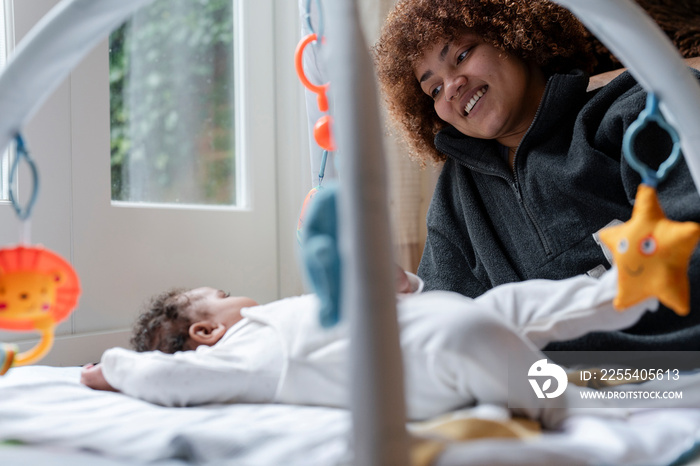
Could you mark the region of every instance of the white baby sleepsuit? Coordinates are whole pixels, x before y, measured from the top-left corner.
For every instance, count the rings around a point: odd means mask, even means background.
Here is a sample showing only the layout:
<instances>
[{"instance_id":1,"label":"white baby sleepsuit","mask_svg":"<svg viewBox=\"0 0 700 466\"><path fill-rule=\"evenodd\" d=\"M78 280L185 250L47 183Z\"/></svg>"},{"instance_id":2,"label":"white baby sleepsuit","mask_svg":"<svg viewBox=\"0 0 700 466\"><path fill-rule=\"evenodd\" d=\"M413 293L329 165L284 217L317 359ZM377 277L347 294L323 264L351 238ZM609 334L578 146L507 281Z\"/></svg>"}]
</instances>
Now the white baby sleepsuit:
<instances>
[{"instance_id":1,"label":"white baby sleepsuit","mask_svg":"<svg viewBox=\"0 0 700 466\"><path fill-rule=\"evenodd\" d=\"M536 280L500 286L473 300L453 292L432 291L399 297L397 308L405 373L407 413L410 419L424 419L477 402L505 404L508 394L508 359L519 358L528 365L541 356L539 350L551 341L572 339L590 332L623 329L635 323L644 312L657 306L656 300L650 299L621 313L613 309L612 302L618 287L614 268L598 280L584 275L561 281ZM139 353L119 348L108 350L102 357L103 374L111 385L126 394L165 406L178 406L232 402L266 403L270 402L347 407L349 398L348 350L349 344L347 322L326 330L318 324L318 300L313 294L285 299L242 310L243 319L230 328L222 339L213 346L200 346L196 350L167 354L155 351ZM524 413L541 419L545 413L533 411Z\"/></svg>"}]
</instances>

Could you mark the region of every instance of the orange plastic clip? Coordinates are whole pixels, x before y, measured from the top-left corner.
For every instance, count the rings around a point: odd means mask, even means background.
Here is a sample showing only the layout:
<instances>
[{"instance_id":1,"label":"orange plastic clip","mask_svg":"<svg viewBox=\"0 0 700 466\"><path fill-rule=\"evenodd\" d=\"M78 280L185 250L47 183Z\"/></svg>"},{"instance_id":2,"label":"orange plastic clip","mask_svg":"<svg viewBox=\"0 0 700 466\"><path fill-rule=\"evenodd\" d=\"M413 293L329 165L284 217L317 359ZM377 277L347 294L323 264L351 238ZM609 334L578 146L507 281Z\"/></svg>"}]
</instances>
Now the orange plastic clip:
<instances>
[{"instance_id":1,"label":"orange plastic clip","mask_svg":"<svg viewBox=\"0 0 700 466\"><path fill-rule=\"evenodd\" d=\"M309 34L301 40L296 49L295 56L295 65L298 76L304 86L311 91L317 94L317 100L320 111L327 112L328 108L327 91L329 84L316 85L310 82L306 76L303 67L303 54L304 50L308 44L317 39L317 34Z\"/></svg>"}]
</instances>

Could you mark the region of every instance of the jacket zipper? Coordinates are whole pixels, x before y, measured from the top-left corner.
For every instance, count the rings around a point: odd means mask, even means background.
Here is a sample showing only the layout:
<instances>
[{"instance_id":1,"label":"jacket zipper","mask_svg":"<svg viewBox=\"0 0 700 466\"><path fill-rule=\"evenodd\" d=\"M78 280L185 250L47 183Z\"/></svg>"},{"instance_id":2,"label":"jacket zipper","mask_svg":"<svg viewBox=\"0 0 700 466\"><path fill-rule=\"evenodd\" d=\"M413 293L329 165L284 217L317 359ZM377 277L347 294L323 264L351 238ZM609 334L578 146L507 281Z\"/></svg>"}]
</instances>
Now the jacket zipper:
<instances>
[{"instance_id":1,"label":"jacket zipper","mask_svg":"<svg viewBox=\"0 0 700 466\"><path fill-rule=\"evenodd\" d=\"M546 255L549 256L552 254L551 248L549 246L545 236L540 226L535 220L534 216L527 205L524 201L519 190L519 186L516 174L514 184L513 182L511 186L516 193L518 200L526 213L527 216L531 222L534 226L541 243Z\"/></svg>"},{"instance_id":2,"label":"jacket zipper","mask_svg":"<svg viewBox=\"0 0 700 466\"><path fill-rule=\"evenodd\" d=\"M525 203L520 192L518 185L517 176L514 176L514 181L508 177L494 172L486 171L470 165L463 161L456 158L452 159L456 161L470 170L487 175L499 177L505 181L513 190L519 203L523 208L528 218L533 225L546 255L548 256L552 254L552 252L544 235L541 228L535 220L533 215Z\"/></svg>"},{"instance_id":3,"label":"jacket zipper","mask_svg":"<svg viewBox=\"0 0 700 466\"><path fill-rule=\"evenodd\" d=\"M513 159L513 181L512 188L516 191L516 195L526 214L535 228L536 231L546 255L550 256L552 251L540 226L535 220L535 218L528 206L524 201L520 191L520 185L516 168L518 154L523 141L526 139L532 128L537 120L541 110L544 97L538 106L536 113L531 123L523 137L520 144L516 149Z\"/></svg>"}]
</instances>

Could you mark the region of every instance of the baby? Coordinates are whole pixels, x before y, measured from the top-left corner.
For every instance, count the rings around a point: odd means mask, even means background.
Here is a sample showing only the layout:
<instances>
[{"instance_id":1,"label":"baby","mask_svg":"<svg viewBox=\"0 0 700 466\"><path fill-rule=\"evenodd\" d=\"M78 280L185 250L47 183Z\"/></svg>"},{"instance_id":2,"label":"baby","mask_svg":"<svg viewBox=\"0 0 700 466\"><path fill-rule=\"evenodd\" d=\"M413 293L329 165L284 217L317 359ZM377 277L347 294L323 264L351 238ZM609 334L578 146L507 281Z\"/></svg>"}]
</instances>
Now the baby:
<instances>
[{"instance_id":1,"label":"baby","mask_svg":"<svg viewBox=\"0 0 700 466\"><path fill-rule=\"evenodd\" d=\"M95 389L118 391L154 403L169 406L186 406L213 403L279 403L349 407L349 335L347 321L327 330L318 324L318 299L314 294L289 298L262 305L249 298L230 296L221 290L205 287L182 292L177 290L160 296L138 321L132 342L138 352L116 347L105 352L99 364L84 367L80 382ZM499 286L474 300L452 292L436 291L399 295L397 309L404 366L407 414L411 420L425 419L478 402L506 405L508 401L508 366L514 363L526 368L546 356L538 350L551 341L576 338L592 331L618 330L631 326L648 310L654 310L658 304L653 298L618 313L611 304L616 292L617 272L614 268L598 279L583 275L560 281L535 280ZM555 427L563 418L561 410L533 409L522 414L541 420L547 426Z\"/></svg>"}]
</instances>

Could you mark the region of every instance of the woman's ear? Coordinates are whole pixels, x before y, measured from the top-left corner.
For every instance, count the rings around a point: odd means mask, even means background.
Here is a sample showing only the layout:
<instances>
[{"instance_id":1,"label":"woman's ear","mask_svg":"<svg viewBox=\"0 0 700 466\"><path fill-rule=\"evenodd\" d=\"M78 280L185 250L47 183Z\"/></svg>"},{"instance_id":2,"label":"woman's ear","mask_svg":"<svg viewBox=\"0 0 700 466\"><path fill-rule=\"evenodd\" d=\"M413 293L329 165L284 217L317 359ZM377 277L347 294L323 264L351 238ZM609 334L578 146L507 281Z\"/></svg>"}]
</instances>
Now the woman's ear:
<instances>
[{"instance_id":1,"label":"woman's ear","mask_svg":"<svg viewBox=\"0 0 700 466\"><path fill-rule=\"evenodd\" d=\"M224 324L220 323L216 323L209 321L200 321L190 325L189 330L189 337L198 345L203 345L212 346L220 340L226 332L226 328Z\"/></svg>"}]
</instances>

